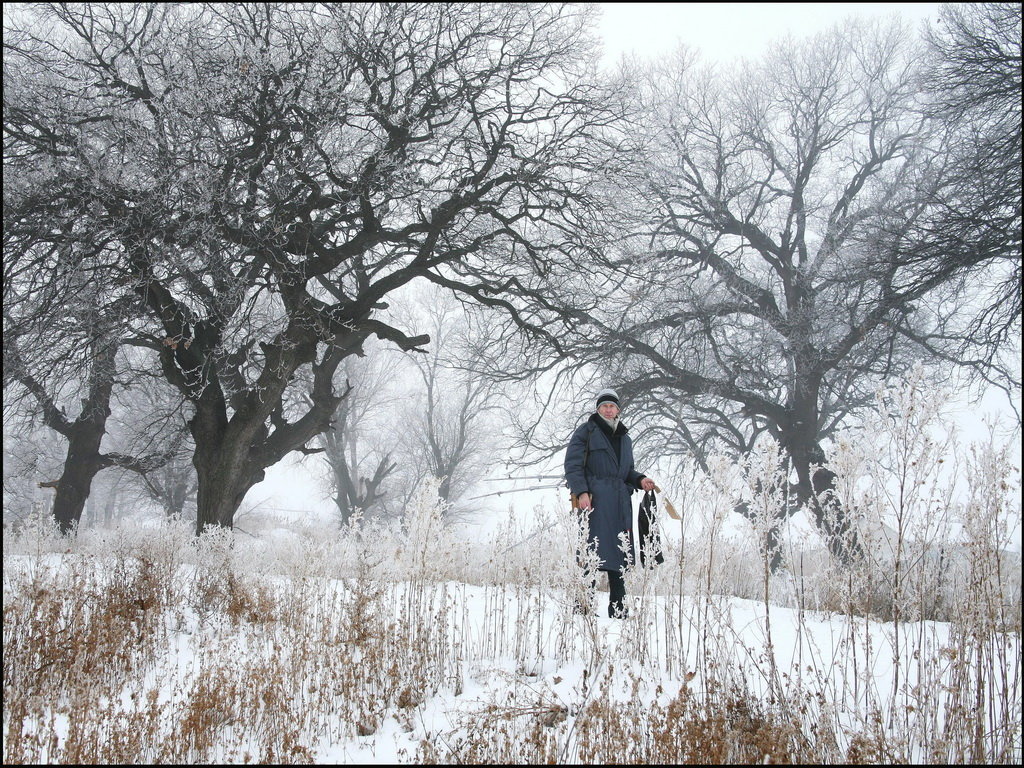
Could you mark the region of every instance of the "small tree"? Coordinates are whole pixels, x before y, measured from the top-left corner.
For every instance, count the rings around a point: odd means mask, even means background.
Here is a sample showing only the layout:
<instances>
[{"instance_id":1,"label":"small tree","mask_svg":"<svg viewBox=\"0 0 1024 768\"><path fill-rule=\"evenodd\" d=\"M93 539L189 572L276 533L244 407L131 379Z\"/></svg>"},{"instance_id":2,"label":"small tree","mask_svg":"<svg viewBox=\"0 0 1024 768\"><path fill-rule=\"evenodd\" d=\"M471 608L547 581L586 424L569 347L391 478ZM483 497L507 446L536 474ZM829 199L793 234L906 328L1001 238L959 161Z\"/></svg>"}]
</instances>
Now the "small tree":
<instances>
[{"instance_id":1,"label":"small tree","mask_svg":"<svg viewBox=\"0 0 1024 768\"><path fill-rule=\"evenodd\" d=\"M3 468L3 519L5 528L29 517L42 497L51 496L52 490L40 488L40 484L59 477L66 453L66 447L59 434L48 428L23 419L23 414L5 408Z\"/></svg>"},{"instance_id":2,"label":"small tree","mask_svg":"<svg viewBox=\"0 0 1024 768\"><path fill-rule=\"evenodd\" d=\"M117 404L113 414L114 425L111 431L120 443L134 446L132 452L160 455L162 459L158 466L146 467L145 471L132 473L125 478L125 484L135 489L142 498L156 503L167 517L186 517L190 519L195 512L198 477L191 460L193 448L187 426L181 413L182 407L180 395L167 386L165 380L142 371L134 375L135 385L118 393Z\"/></svg>"},{"instance_id":3,"label":"small tree","mask_svg":"<svg viewBox=\"0 0 1024 768\"><path fill-rule=\"evenodd\" d=\"M417 322L428 329L433 343L427 353L411 358L412 382L401 419L406 428L400 438L398 454L406 499L410 499L418 486L428 477L435 482L448 519L456 519L467 511L461 503L462 497L480 475L487 471L504 436L506 426L499 416L506 406L504 393L496 378L481 368L479 350L473 337L473 326L466 308L448 292L436 289L420 290L401 315L403 323Z\"/></svg>"},{"instance_id":4,"label":"small tree","mask_svg":"<svg viewBox=\"0 0 1024 768\"><path fill-rule=\"evenodd\" d=\"M355 514L364 515L379 509L387 491L387 484L398 464L391 458L401 435L395 424L393 409L397 400L393 384L401 360L376 344L363 358L347 358L338 371L345 379L344 395L336 411L330 428L319 436L324 458L329 466L329 482L339 514L340 523L344 526Z\"/></svg>"}]
</instances>

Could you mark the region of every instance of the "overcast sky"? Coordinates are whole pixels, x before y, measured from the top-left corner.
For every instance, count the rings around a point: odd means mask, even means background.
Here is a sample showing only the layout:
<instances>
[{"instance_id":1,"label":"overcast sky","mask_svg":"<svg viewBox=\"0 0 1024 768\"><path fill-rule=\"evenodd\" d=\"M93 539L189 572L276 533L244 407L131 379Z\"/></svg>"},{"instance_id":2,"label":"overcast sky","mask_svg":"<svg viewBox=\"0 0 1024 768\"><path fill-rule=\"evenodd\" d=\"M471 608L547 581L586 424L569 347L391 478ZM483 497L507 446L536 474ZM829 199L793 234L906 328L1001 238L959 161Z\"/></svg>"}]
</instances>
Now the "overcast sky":
<instances>
[{"instance_id":1,"label":"overcast sky","mask_svg":"<svg viewBox=\"0 0 1024 768\"><path fill-rule=\"evenodd\" d=\"M756 57L773 41L789 33L798 38L812 35L852 17L890 18L898 15L917 28L924 19L936 20L941 3L598 3L601 13L597 29L605 44L605 66L613 65L624 54L633 54L645 58L656 57L673 52L681 42L699 50L706 61L726 62L741 57Z\"/></svg>"}]
</instances>

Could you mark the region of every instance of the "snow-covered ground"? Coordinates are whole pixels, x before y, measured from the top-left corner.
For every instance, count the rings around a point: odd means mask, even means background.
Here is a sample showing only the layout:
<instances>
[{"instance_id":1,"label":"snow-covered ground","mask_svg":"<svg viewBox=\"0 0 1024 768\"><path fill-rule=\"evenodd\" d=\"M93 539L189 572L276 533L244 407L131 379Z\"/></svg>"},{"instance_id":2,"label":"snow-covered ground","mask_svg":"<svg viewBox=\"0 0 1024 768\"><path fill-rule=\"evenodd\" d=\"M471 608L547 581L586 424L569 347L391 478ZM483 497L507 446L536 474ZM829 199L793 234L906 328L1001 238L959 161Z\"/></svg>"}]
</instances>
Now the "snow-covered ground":
<instances>
[{"instance_id":1,"label":"snow-covered ground","mask_svg":"<svg viewBox=\"0 0 1024 768\"><path fill-rule=\"evenodd\" d=\"M864 618L851 608L864 581L831 592L831 610L808 608L826 600L821 580L788 572L765 582L767 600L726 596L713 586L728 581L711 560L730 570L745 556L738 542L691 541L686 553L670 540L665 565L629 576L631 615L625 620L606 618L607 593L599 589L588 617L570 610L578 581L566 526L522 530L513 520L482 544L459 543L428 508L401 526L331 537L281 527L243 536L217 533L194 543L188 526L171 524L83 532L70 548L41 531L4 543L5 762L297 762L363 764L414 762L650 762L687 759L674 744L699 724L703 734L720 711L718 738L737 741L688 756L748 761L763 741L762 759L797 758L841 763L858 755L876 762L940 762L999 756L1018 763L1021 757L1020 622L1010 632L991 624L983 637L972 636L990 617L965 615L954 621ZM61 652L46 643L44 628L64 638ZM979 746L973 743L978 719L986 724ZM781 746L762 733L772 728L783 734ZM530 535L530 546L512 546Z\"/></svg>"}]
</instances>

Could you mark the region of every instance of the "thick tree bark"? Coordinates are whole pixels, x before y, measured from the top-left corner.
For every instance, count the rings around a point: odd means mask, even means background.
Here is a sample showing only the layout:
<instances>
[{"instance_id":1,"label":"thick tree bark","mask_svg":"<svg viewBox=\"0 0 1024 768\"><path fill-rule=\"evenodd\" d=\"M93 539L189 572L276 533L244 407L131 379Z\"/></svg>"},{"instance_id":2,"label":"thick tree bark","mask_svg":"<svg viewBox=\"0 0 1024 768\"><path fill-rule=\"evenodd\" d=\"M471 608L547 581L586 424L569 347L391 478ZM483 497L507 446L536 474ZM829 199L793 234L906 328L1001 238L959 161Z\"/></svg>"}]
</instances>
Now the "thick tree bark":
<instances>
[{"instance_id":1,"label":"thick tree bark","mask_svg":"<svg viewBox=\"0 0 1024 768\"><path fill-rule=\"evenodd\" d=\"M189 425L196 446L193 459L198 481L196 534L201 534L210 526L232 528L235 514L249 489L264 478L264 466L257 466L255 446L258 440L266 437L263 416L239 411L229 421L223 399L211 391L208 396L204 394Z\"/></svg>"},{"instance_id":2,"label":"thick tree bark","mask_svg":"<svg viewBox=\"0 0 1024 768\"><path fill-rule=\"evenodd\" d=\"M100 470L114 463L113 459L100 453L100 447L111 411L110 400L114 381L116 348L100 337L93 341L90 347L91 366L88 377L88 390L81 402L82 411L74 421L70 420L39 381L28 371L13 340L4 354L14 370L13 376L19 380L37 401L45 423L69 441L62 476L50 486L56 488L52 512L61 534L72 533L81 520L93 479Z\"/></svg>"},{"instance_id":3,"label":"thick tree bark","mask_svg":"<svg viewBox=\"0 0 1024 768\"><path fill-rule=\"evenodd\" d=\"M341 360L366 338L355 333L344 343L335 343L319 362L315 362L316 342L300 323L292 323L276 343L262 345L265 357L263 370L256 387L233 399L234 413L228 416L228 402L215 375L198 388L184 391L192 393L196 411L188 425L196 446L193 459L198 481L196 533L201 534L210 526L233 528L235 515L249 489L264 479L266 469L294 450L300 449L315 436L326 430L342 396L335 394L332 384L333 374ZM299 367L308 363L313 363L314 378L308 410L294 422L285 421L282 411L282 394ZM169 350L165 355L165 370L174 361Z\"/></svg>"},{"instance_id":4,"label":"thick tree bark","mask_svg":"<svg viewBox=\"0 0 1024 768\"><path fill-rule=\"evenodd\" d=\"M70 425L65 435L69 442L63 473L58 481L53 506L53 516L62 534L71 533L78 525L91 490L92 481L98 472L109 464L98 450L105 432L105 423L110 411L106 402L97 411L84 420L80 419ZM109 387L106 395L109 401Z\"/></svg>"},{"instance_id":5,"label":"thick tree bark","mask_svg":"<svg viewBox=\"0 0 1024 768\"><path fill-rule=\"evenodd\" d=\"M438 495L442 502L446 504L450 502L451 490L451 475L445 475L440 478L440 482L438 488Z\"/></svg>"},{"instance_id":6,"label":"thick tree bark","mask_svg":"<svg viewBox=\"0 0 1024 768\"><path fill-rule=\"evenodd\" d=\"M197 496L197 534L201 534L211 526L231 528L234 523L234 517L249 489L265 478L263 469L253 471L251 467L240 466L235 457L236 451L227 448L213 464L197 462L196 467L199 478L199 486Z\"/></svg>"}]
</instances>

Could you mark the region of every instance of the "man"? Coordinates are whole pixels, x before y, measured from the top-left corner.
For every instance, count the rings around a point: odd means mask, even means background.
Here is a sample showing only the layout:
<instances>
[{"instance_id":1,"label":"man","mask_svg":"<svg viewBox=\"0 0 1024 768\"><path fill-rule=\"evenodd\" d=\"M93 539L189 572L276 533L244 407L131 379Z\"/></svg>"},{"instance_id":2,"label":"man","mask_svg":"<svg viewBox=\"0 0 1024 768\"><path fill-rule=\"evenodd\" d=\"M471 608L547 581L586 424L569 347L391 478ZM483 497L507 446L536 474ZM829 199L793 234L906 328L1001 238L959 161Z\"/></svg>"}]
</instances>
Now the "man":
<instances>
[{"instance_id":1,"label":"man","mask_svg":"<svg viewBox=\"0 0 1024 768\"><path fill-rule=\"evenodd\" d=\"M632 514L631 495L634 489L653 490L656 482L634 470L632 443L626 427L620 420L620 405L617 393L611 389L602 389L596 397L596 410L587 421L576 429L567 447L564 468L570 491L576 498L582 525L586 521L589 545L596 550L599 569L608 573L610 597L608 609L609 617L626 617L625 588L621 572L626 563L625 555L620 548L620 534L625 533L631 542ZM596 585L596 575L584 573L590 577L591 589Z\"/></svg>"}]
</instances>

